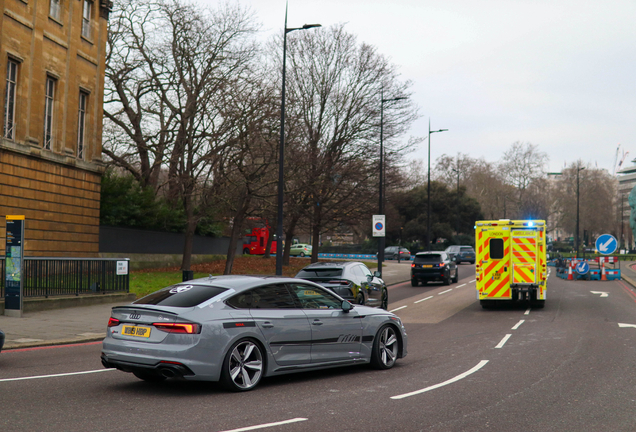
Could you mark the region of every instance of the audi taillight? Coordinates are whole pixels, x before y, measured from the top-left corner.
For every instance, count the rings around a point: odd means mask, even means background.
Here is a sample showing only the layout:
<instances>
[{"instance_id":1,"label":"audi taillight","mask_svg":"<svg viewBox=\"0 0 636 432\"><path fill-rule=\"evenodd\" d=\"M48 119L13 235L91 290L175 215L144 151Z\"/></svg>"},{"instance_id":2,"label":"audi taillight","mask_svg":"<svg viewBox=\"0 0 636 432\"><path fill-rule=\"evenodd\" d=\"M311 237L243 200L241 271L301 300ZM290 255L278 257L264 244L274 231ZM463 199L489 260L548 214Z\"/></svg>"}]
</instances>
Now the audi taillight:
<instances>
[{"instance_id":1,"label":"audi taillight","mask_svg":"<svg viewBox=\"0 0 636 432\"><path fill-rule=\"evenodd\" d=\"M351 282L350 281L340 280L333 280L328 282L330 284L341 285L346 286L350 286L351 284Z\"/></svg>"},{"instance_id":2,"label":"audi taillight","mask_svg":"<svg viewBox=\"0 0 636 432\"><path fill-rule=\"evenodd\" d=\"M119 325L120 323L120 321L119 320L112 317L110 317L108 323L108 327L114 327Z\"/></svg>"},{"instance_id":3,"label":"audi taillight","mask_svg":"<svg viewBox=\"0 0 636 432\"><path fill-rule=\"evenodd\" d=\"M169 333L188 334L199 334L201 331L201 327L199 324L189 323L153 323L152 325L159 330L164 331Z\"/></svg>"}]
</instances>

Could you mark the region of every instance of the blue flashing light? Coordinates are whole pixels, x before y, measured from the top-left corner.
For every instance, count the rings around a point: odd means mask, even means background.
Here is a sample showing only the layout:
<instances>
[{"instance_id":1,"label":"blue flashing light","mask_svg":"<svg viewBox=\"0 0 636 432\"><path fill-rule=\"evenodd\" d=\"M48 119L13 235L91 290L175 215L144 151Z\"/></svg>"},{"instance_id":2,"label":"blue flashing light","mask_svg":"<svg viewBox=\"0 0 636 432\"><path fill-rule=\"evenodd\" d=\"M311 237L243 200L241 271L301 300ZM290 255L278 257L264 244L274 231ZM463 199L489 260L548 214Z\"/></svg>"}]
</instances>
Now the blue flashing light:
<instances>
[{"instance_id":1,"label":"blue flashing light","mask_svg":"<svg viewBox=\"0 0 636 432\"><path fill-rule=\"evenodd\" d=\"M531 227L535 224L531 221L529 223L528 221L528 226Z\"/></svg>"}]
</instances>

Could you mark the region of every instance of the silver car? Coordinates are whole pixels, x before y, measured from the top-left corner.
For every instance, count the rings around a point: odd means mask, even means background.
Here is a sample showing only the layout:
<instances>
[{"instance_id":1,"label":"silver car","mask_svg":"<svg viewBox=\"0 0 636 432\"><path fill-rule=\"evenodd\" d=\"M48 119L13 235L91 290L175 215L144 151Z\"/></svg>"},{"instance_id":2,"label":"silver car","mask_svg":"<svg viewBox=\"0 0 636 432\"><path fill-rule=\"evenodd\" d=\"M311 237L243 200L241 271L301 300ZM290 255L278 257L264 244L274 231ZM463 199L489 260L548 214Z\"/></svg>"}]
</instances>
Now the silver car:
<instances>
[{"instance_id":1,"label":"silver car","mask_svg":"<svg viewBox=\"0 0 636 432\"><path fill-rule=\"evenodd\" d=\"M172 377L190 380L219 381L231 391L244 391L253 389L263 377L341 366L369 363L377 369L388 369L407 354L407 334L399 318L388 311L352 304L314 282L293 278L245 276L220 276L193 280L165 288L125 306L113 307L101 356L103 366L132 373L144 381L159 381Z\"/></svg>"}]
</instances>

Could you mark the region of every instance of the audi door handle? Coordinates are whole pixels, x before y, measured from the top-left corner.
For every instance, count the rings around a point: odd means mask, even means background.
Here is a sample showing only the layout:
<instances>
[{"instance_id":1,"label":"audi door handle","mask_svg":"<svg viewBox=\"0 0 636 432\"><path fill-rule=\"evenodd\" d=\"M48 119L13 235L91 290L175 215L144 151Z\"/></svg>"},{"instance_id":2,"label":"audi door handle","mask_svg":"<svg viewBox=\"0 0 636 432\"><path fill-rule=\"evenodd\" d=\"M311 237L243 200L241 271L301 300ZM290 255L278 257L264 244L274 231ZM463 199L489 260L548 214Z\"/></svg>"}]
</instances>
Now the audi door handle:
<instances>
[{"instance_id":1,"label":"audi door handle","mask_svg":"<svg viewBox=\"0 0 636 432\"><path fill-rule=\"evenodd\" d=\"M321 325L323 324L322 321L321 321L317 319L313 321L312 324L315 325Z\"/></svg>"},{"instance_id":2,"label":"audi door handle","mask_svg":"<svg viewBox=\"0 0 636 432\"><path fill-rule=\"evenodd\" d=\"M275 326L270 322L264 322L262 325L263 328L272 328Z\"/></svg>"}]
</instances>

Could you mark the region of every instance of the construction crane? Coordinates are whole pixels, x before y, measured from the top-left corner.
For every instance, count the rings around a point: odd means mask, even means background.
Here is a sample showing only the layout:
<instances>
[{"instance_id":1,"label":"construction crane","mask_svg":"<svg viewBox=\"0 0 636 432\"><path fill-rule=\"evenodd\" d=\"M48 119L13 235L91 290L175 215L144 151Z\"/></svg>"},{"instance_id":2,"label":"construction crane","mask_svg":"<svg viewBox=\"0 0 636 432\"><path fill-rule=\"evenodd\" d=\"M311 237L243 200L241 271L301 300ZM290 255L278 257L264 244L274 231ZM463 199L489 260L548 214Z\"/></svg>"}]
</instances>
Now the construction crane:
<instances>
[{"instance_id":1,"label":"construction crane","mask_svg":"<svg viewBox=\"0 0 636 432\"><path fill-rule=\"evenodd\" d=\"M629 153L628 151L623 150L622 156L621 157L619 161L618 157L619 159L620 148L621 144L618 144L615 155L613 167L613 175L615 175L618 169L619 170L620 169L626 158Z\"/></svg>"}]
</instances>

